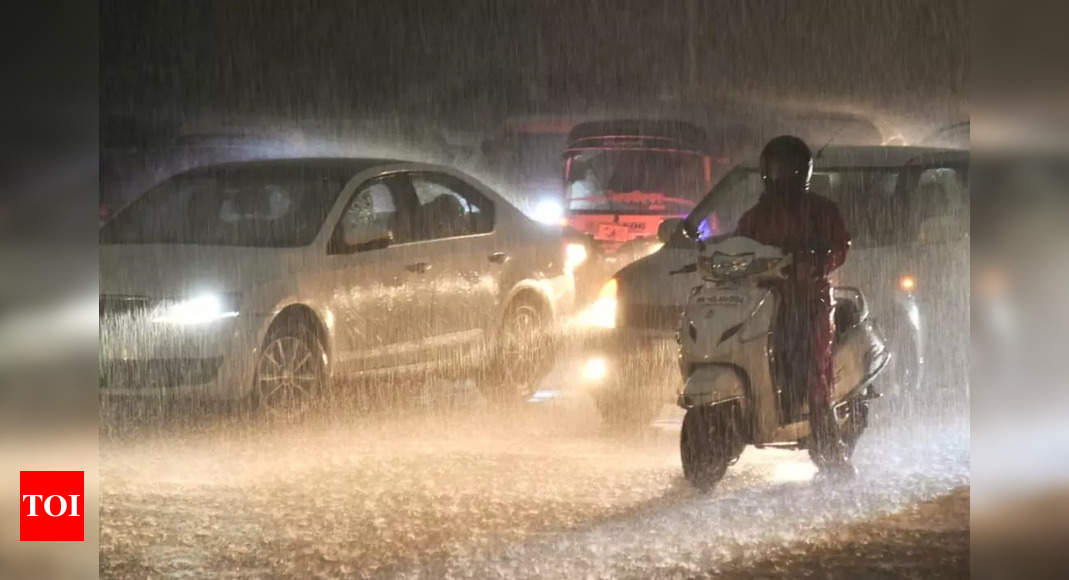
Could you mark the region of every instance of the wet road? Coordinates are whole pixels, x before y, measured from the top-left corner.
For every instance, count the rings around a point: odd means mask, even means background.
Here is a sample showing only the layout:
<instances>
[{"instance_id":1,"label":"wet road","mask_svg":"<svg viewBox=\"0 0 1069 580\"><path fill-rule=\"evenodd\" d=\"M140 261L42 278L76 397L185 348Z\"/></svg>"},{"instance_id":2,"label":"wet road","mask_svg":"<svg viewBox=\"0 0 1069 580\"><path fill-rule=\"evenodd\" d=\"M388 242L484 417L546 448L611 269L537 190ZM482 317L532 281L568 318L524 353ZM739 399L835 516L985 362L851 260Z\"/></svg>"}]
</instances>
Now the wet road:
<instances>
[{"instance_id":1,"label":"wet road","mask_svg":"<svg viewBox=\"0 0 1069 580\"><path fill-rule=\"evenodd\" d=\"M334 412L293 425L216 421L207 425L157 430L101 442L101 574L114 577L437 577L472 578L694 577L713 574L797 576L808 562L833 560L888 573L900 561L925 575L962 566L961 532L946 535L923 524L939 519L925 517L908 533L885 522L888 515L969 486L968 423L933 414L902 427L879 417L859 445L857 460L862 476L844 485L812 481L814 470L804 452L748 449L712 495L697 494L682 479L678 461L676 417L665 413L658 427L628 435L605 433L588 398L564 397L503 415L477 405L443 410L433 403L389 414ZM934 549L932 567L916 567Z\"/></svg>"}]
</instances>

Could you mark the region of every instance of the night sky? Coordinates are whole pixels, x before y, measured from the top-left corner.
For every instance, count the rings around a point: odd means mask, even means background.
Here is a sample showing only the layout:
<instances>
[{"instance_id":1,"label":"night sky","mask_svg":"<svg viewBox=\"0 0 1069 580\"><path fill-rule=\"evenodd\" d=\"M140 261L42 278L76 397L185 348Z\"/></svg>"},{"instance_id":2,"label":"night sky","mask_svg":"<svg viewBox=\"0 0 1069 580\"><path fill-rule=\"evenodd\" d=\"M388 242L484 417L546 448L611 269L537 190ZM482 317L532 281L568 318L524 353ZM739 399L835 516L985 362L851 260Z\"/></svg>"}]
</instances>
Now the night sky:
<instances>
[{"instance_id":1,"label":"night sky","mask_svg":"<svg viewBox=\"0 0 1069 580\"><path fill-rule=\"evenodd\" d=\"M209 114L322 122L344 118L404 117L442 126L487 130L509 116L678 107L701 109L713 117L772 105L811 110L847 112L905 123L943 123L965 118L968 22L965 2L702 2L597 1L485 2L244 2L163 2L103 1L101 16L101 128L103 144L137 143Z\"/></svg>"}]
</instances>

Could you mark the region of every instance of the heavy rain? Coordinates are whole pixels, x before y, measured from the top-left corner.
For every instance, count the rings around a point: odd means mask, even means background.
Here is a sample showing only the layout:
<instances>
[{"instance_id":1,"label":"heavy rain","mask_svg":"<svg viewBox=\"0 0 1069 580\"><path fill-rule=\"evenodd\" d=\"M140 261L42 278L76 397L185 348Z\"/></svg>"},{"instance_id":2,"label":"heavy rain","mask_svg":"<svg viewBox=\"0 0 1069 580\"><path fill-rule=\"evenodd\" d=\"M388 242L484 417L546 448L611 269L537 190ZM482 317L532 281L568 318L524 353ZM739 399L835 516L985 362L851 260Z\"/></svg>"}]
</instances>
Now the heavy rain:
<instances>
[{"instance_id":1,"label":"heavy rain","mask_svg":"<svg viewBox=\"0 0 1069 580\"><path fill-rule=\"evenodd\" d=\"M107 0L101 10L100 397L100 576L107 577L605 578L958 577L968 576L970 474L969 409L969 117L965 93L968 20L964 2L607 1L541 2L156 2ZM852 242L843 264L828 275L834 307L832 418L839 456L829 456L805 397L813 378L784 352L808 341L806 328L778 333L783 292L773 279L802 269L803 257L734 233L773 181L758 155L773 136L802 138L813 155L810 191L834 203Z\"/></svg>"}]
</instances>

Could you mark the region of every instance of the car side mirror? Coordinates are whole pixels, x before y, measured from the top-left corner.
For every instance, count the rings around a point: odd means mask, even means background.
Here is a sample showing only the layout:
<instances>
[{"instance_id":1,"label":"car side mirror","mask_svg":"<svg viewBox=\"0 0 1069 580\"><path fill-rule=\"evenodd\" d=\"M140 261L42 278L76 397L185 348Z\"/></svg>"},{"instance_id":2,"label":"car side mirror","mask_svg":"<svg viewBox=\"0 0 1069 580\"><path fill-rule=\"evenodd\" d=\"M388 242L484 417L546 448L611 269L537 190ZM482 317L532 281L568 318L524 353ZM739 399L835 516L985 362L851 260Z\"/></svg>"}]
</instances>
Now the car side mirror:
<instances>
[{"instance_id":1,"label":"car side mirror","mask_svg":"<svg viewBox=\"0 0 1069 580\"><path fill-rule=\"evenodd\" d=\"M658 228L657 236L660 241L666 244L678 234L682 228L684 220L679 218L669 218L662 221Z\"/></svg>"},{"instance_id":2,"label":"car side mirror","mask_svg":"<svg viewBox=\"0 0 1069 580\"><path fill-rule=\"evenodd\" d=\"M393 233L388 227L373 223L347 224L342 222L340 241L344 251L336 253L350 253L384 248L389 246L393 241Z\"/></svg>"}]
</instances>

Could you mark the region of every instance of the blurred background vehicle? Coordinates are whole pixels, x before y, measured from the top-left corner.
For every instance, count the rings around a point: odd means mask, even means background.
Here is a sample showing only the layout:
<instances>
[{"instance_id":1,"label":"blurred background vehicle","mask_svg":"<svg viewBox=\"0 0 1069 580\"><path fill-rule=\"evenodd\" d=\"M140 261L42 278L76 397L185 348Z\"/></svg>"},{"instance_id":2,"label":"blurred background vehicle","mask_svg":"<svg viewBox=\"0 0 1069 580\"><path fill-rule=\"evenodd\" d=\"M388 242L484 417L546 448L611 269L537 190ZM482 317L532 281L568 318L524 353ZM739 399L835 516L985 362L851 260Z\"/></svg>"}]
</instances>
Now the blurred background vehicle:
<instances>
[{"instance_id":1,"label":"blurred background vehicle","mask_svg":"<svg viewBox=\"0 0 1069 580\"><path fill-rule=\"evenodd\" d=\"M590 257L577 273L580 302L586 304L613 272L655 250L660 244L656 236L659 225L667 217L684 217L712 184L713 159L709 152L705 129L684 121L646 120L609 120L582 123L571 129L563 156L565 201L564 220L585 244Z\"/></svg>"},{"instance_id":2,"label":"blurred background vehicle","mask_svg":"<svg viewBox=\"0 0 1069 580\"><path fill-rule=\"evenodd\" d=\"M533 222L493 191L463 173L441 166L378 159L310 158L233 163L200 168L172 177L120 211L101 230L100 320L101 387L105 395L249 400L260 407L285 410L312 402L342 376L432 370L438 365L492 371L482 382L487 395L502 400L526 399L550 355L552 328L572 308L573 280L566 272L559 230Z\"/></svg>"}]
</instances>

